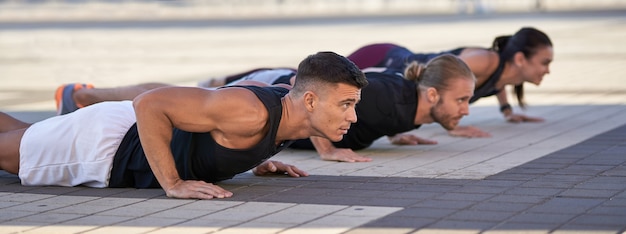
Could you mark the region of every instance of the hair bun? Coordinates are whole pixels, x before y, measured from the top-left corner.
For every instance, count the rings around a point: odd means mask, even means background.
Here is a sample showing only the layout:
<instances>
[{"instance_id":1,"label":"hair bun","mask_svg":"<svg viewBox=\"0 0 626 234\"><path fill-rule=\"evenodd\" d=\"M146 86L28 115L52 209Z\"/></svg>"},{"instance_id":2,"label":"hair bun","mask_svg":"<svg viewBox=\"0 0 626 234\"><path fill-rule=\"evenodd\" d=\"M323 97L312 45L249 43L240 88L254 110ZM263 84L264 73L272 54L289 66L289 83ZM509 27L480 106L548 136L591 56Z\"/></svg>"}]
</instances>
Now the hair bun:
<instances>
[{"instance_id":1,"label":"hair bun","mask_svg":"<svg viewBox=\"0 0 626 234\"><path fill-rule=\"evenodd\" d=\"M407 80L409 80L414 81L419 83L421 79L421 75L423 72L425 68L425 66L415 61L414 61L409 64L405 70L404 75Z\"/></svg>"}]
</instances>

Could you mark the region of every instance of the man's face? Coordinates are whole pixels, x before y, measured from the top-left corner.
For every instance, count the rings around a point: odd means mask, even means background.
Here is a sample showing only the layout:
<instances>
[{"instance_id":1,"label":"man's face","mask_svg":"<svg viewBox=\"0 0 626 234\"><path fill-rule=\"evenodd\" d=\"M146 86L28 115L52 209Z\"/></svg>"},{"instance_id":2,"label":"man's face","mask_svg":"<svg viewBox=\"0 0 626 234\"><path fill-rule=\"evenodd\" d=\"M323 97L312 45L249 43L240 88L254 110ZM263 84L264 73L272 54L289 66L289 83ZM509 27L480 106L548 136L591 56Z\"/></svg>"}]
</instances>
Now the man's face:
<instances>
[{"instance_id":1,"label":"man's face","mask_svg":"<svg viewBox=\"0 0 626 234\"><path fill-rule=\"evenodd\" d=\"M318 93L317 101L313 109L312 122L313 126L320 135L334 142L340 141L347 132L351 124L356 122L357 118L355 108L356 104L360 101L361 89L350 85L340 83Z\"/></svg>"},{"instance_id":2,"label":"man's face","mask_svg":"<svg viewBox=\"0 0 626 234\"><path fill-rule=\"evenodd\" d=\"M453 79L448 90L439 91L440 99L431 109L431 117L434 122L438 122L441 126L448 130L454 129L459 123L462 117L469 114L469 99L473 96L474 86L474 82L470 79Z\"/></svg>"}]
</instances>

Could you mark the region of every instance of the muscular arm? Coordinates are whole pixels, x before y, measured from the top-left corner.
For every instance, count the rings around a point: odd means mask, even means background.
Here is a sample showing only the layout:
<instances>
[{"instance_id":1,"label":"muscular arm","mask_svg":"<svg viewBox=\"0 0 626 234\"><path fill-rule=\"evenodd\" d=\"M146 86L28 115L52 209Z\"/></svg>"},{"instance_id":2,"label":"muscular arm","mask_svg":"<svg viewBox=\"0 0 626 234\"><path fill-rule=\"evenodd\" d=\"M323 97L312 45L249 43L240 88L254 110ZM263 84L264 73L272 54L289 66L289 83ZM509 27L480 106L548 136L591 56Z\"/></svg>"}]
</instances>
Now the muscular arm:
<instances>
[{"instance_id":1,"label":"muscular arm","mask_svg":"<svg viewBox=\"0 0 626 234\"><path fill-rule=\"evenodd\" d=\"M170 143L172 139L172 131L174 127L191 132L205 132L214 131L218 134L222 134L223 129L229 129L233 123L242 120L232 116L236 111L224 111L225 105L234 105L236 101L240 108L245 110L247 106L236 100L247 96L238 87L228 91L208 90L198 88L170 87L151 91L137 97L133 103L137 118L137 126L142 145L148 162L156 178L168 196L183 198L200 198L227 197L233 194L217 186L200 181L182 181L178 174L170 147ZM223 120L230 120L223 124L218 124Z\"/></svg>"}]
</instances>

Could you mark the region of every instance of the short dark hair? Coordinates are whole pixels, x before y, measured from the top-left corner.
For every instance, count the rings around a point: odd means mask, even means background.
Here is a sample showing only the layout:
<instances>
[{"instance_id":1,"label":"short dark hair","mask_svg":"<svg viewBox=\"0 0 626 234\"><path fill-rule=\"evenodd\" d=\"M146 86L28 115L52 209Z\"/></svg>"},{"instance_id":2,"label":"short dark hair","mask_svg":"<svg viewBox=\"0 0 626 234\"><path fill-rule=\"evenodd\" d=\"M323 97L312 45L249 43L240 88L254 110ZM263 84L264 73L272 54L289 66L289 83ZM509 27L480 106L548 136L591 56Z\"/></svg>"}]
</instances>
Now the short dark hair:
<instances>
[{"instance_id":1,"label":"short dark hair","mask_svg":"<svg viewBox=\"0 0 626 234\"><path fill-rule=\"evenodd\" d=\"M351 85L357 88L361 89L367 85L368 81L363 73L353 62L346 58L333 52L320 52L308 56L299 64L295 81L292 91L296 95L304 93L307 90L312 88L311 85L317 86L325 84L337 84L341 83Z\"/></svg>"}]
</instances>

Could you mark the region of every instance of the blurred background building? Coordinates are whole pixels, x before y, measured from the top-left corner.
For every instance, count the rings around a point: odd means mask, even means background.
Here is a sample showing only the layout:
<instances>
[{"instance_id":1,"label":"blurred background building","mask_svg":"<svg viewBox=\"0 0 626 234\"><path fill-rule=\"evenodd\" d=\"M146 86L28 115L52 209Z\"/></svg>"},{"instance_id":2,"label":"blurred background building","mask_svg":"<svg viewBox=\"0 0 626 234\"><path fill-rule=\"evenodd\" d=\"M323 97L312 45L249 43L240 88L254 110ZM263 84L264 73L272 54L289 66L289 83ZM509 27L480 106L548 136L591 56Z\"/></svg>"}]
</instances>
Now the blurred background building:
<instances>
[{"instance_id":1,"label":"blurred background building","mask_svg":"<svg viewBox=\"0 0 626 234\"><path fill-rule=\"evenodd\" d=\"M519 12L590 10L617 9L626 9L626 0L0 0L0 21L81 20L130 20L209 18L292 17L311 17L364 15L419 14L492 14Z\"/></svg>"}]
</instances>

